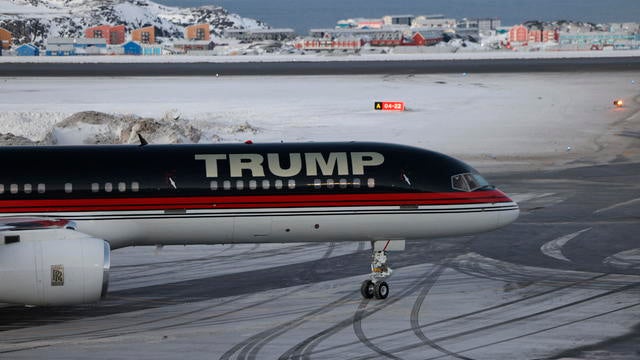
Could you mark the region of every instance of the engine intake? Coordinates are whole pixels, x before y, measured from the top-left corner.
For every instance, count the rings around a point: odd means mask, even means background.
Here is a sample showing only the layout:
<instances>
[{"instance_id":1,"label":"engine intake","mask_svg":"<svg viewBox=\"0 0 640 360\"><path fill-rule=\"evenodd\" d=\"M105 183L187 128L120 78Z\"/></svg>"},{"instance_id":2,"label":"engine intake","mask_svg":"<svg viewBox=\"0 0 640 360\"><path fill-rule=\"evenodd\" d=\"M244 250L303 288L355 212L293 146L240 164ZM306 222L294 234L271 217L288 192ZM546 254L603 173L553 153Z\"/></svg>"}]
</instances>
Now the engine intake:
<instances>
[{"instance_id":1,"label":"engine intake","mask_svg":"<svg viewBox=\"0 0 640 360\"><path fill-rule=\"evenodd\" d=\"M47 306L54 305L70 305L96 302L105 297L108 291L110 260L110 248L109 243L101 239L94 238L71 229L44 229L40 230L11 231L11 236L19 236L19 242L0 245L0 303L10 303Z\"/></svg>"}]
</instances>

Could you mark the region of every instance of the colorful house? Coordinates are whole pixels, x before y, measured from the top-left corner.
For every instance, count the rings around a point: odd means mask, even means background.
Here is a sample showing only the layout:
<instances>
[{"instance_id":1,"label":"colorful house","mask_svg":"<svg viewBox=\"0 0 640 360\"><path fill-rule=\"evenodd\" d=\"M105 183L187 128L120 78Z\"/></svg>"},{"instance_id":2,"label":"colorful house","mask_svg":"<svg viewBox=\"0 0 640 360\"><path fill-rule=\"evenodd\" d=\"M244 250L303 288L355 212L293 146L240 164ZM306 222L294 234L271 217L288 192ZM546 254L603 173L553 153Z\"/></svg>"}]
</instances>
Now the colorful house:
<instances>
[{"instance_id":1,"label":"colorful house","mask_svg":"<svg viewBox=\"0 0 640 360\"><path fill-rule=\"evenodd\" d=\"M428 46L436 44L444 39L442 31L427 30L418 30L413 34L411 38L411 42L402 45L424 46Z\"/></svg>"},{"instance_id":2,"label":"colorful house","mask_svg":"<svg viewBox=\"0 0 640 360\"><path fill-rule=\"evenodd\" d=\"M541 30L530 30L530 34L529 36L530 40L532 38L531 33L535 33L534 37L535 37L537 41L535 42L548 42L557 41L558 39L557 31L556 31L552 29L545 29Z\"/></svg>"},{"instance_id":3,"label":"colorful house","mask_svg":"<svg viewBox=\"0 0 640 360\"><path fill-rule=\"evenodd\" d=\"M12 33L7 30L3 28L0 28L0 47L5 50L10 48L11 47L12 37Z\"/></svg>"},{"instance_id":4,"label":"colorful house","mask_svg":"<svg viewBox=\"0 0 640 360\"><path fill-rule=\"evenodd\" d=\"M142 45L142 55L149 56L157 56L162 55L163 51L162 46L158 45L150 44L148 45Z\"/></svg>"},{"instance_id":5,"label":"colorful house","mask_svg":"<svg viewBox=\"0 0 640 360\"><path fill-rule=\"evenodd\" d=\"M107 44L121 44L125 42L125 26L123 25L112 26L108 25L103 25L99 26L93 27L85 29L85 38L101 38L105 39Z\"/></svg>"},{"instance_id":6,"label":"colorful house","mask_svg":"<svg viewBox=\"0 0 640 360\"><path fill-rule=\"evenodd\" d=\"M142 49L142 45L134 41L129 41L123 45L125 55L142 55L143 53Z\"/></svg>"},{"instance_id":7,"label":"colorful house","mask_svg":"<svg viewBox=\"0 0 640 360\"><path fill-rule=\"evenodd\" d=\"M19 46L15 51L17 56L39 56L40 52L39 48L31 44L26 44Z\"/></svg>"},{"instance_id":8,"label":"colorful house","mask_svg":"<svg viewBox=\"0 0 640 360\"><path fill-rule=\"evenodd\" d=\"M201 41L206 40L206 41L210 40L210 24L198 24L186 27L185 32L185 40L196 40Z\"/></svg>"},{"instance_id":9,"label":"colorful house","mask_svg":"<svg viewBox=\"0 0 640 360\"><path fill-rule=\"evenodd\" d=\"M512 27L509 31L509 33L508 38L509 42L527 42L528 40L528 28L522 25L517 25Z\"/></svg>"},{"instance_id":10,"label":"colorful house","mask_svg":"<svg viewBox=\"0 0 640 360\"><path fill-rule=\"evenodd\" d=\"M131 34L132 36L132 40L141 44L155 44L155 26L149 26L138 29L133 30Z\"/></svg>"}]
</instances>

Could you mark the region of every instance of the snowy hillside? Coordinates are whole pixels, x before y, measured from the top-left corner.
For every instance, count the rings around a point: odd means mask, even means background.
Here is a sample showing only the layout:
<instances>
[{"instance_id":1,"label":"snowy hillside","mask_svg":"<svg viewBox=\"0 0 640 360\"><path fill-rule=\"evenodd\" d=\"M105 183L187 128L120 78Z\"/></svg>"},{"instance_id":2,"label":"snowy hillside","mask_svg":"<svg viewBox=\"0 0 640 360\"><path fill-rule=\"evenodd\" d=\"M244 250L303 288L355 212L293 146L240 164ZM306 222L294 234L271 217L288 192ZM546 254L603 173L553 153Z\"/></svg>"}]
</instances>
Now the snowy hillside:
<instances>
[{"instance_id":1,"label":"snowy hillside","mask_svg":"<svg viewBox=\"0 0 640 360\"><path fill-rule=\"evenodd\" d=\"M221 7L211 6L195 8L181 8L164 6L148 0L0 0L0 26L12 32L16 43L34 42L41 45L48 37L83 37L83 30L88 27L104 24L118 25L122 24L126 26L128 31L145 26L154 26L158 29L156 36L163 38L182 38L184 27L196 23L210 23L214 38L227 28L260 28L265 26L258 21L241 17L235 14L231 14Z\"/></svg>"}]
</instances>

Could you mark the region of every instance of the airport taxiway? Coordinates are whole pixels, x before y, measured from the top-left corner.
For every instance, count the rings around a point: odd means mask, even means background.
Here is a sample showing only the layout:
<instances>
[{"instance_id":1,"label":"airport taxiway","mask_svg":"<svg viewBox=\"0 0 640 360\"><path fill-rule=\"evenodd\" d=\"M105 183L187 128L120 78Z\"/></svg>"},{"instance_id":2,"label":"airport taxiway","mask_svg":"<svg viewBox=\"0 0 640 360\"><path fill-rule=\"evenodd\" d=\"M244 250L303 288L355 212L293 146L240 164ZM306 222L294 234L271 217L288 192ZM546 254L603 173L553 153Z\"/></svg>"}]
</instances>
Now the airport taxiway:
<instances>
[{"instance_id":1,"label":"airport taxiway","mask_svg":"<svg viewBox=\"0 0 640 360\"><path fill-rule=\"evenodd\" d=\"M179 62L185 57L171 56L160 59L152 57L135 57L117 62L118 58L106 57L73 57L65 59L45 59L39 62L29 63L15 62L11 59L0 66L0 76L33 76L38 77L57 76L112 76L117 77L140 76L225 76L244 75L255 76L278 75L372 75L383 74L394 75L460 73L467 72L480 73L569 72L640 71L640 58L635 51L633 56L619 56L630 53L620 51L607 57L600 53L595 57L590 52L566 53L566 58L559 57L537 58L529 56L521 58L502 53L495 55L490 53L462 54L458 57L445 56L441 59L403 60L401 55L371 60L367 60L368 56L353 56L349 57L327 56L316 58L309 56L275 57L271 56L253 57L251 61L239 56L233 56L225 60L218 57L196 57L184 62Z\"/></svg>"},{"instance_id":2,"label":"airport taxiway","mask_svg":"<svg viewBox=\"0 0 640 360\"><path fill-rule=\"evenodd\" d=\"M469 237L408 244L410 250L390 254L396 272L391 279L391 295L386 301L362 300L357 287L368 271L369 253L366 243L350 244L237 245L122 249L113 252L112 290L108 299L99 305L56 308L1 307L0 313L0 358L23 359L46 357L50 359L86 358L98 353L105 358L169 359L179 355L184 358L255 359L325 359L348 358L435 359L578 358L601 359L634 359L640 355L640 243L637 235L640 225L640 163L609 164L531 173L523 172L490 176L496 184L521 201L522 216L514 225L495 232Z\"/></svg>"}]
</instances>

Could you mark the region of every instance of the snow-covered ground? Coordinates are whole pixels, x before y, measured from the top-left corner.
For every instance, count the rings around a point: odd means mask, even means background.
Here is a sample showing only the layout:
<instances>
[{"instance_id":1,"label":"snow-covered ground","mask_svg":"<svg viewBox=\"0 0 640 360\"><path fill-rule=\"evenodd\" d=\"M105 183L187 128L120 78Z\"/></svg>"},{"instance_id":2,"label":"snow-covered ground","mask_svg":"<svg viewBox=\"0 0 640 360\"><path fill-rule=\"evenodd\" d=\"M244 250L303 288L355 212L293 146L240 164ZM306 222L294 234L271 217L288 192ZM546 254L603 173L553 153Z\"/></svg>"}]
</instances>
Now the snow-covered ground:
<instances>
[{"instance_id":1,"label":"snow-covered ground","mask_svg":"<svg viewBox=\"0 0 640 360\"><path fill-rule=\"evenodd\" d=\"M639 119L634 118L638 105L634 99L640 94L640 72L618 72L614 73L530 74L461 74L402 76L328 76L240 77L84 78L0 78L0 133L11 133L34 140L64 144L137 141L132 131L140 130L153 142L237 142L247 140L266 142L368 140L410 144L458 156L480 168L502 170L518 165L540 167L563 165L581 160L610 161L622 152L633 138L618 136L621 130L637 131ZM396 113L374 111L374 101L396 100L406 102L407 111ZM98 115L91 121L67 121L62 125L55 126L69 116L82 111L95 111L118 115L114 118ZM626 102L623 108L614 108L611 101L620 97ZM634 153L626 152L626 158L634 157Z\"/></svg>"}]
</instances>

